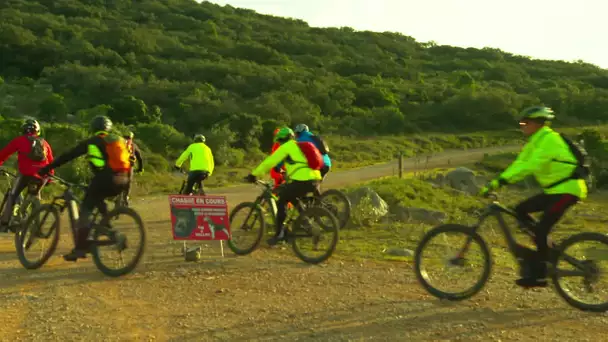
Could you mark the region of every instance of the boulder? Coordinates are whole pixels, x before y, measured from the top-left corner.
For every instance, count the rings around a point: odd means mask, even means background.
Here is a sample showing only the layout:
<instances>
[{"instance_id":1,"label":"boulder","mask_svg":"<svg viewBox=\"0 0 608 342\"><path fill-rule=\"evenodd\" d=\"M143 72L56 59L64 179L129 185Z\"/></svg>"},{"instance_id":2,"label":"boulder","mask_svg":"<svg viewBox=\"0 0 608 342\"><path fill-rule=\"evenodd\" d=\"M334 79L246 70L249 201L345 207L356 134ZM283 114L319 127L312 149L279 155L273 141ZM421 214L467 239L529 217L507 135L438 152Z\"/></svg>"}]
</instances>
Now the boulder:
<instances>
[{"instance_id":1,"label":"boulder","mask_svg":"<svg viewBox=\"0 0 608 342\"><path fill-rule=\"evenodd\" d=\"M364 224L368 224L376 221L389 213L389 206L374 190L368 187L364 187L357 189L347 195L351 203L352 211L351 217L355 223Z\"/></svg>"},{"instance_id":2,"label":"boulder","mask_svg":"<svg viewBox=\"0 0 608 342\"><path fill-rule=\"evenodd\" d=\"M446 181L445 183L452 188L458 190L471 194L479 193L480 187L477 183L476 177L475 173L471 170L467 168L463 167L459 167L447 173L445 177Z\"/></svg>"}]
</instances>

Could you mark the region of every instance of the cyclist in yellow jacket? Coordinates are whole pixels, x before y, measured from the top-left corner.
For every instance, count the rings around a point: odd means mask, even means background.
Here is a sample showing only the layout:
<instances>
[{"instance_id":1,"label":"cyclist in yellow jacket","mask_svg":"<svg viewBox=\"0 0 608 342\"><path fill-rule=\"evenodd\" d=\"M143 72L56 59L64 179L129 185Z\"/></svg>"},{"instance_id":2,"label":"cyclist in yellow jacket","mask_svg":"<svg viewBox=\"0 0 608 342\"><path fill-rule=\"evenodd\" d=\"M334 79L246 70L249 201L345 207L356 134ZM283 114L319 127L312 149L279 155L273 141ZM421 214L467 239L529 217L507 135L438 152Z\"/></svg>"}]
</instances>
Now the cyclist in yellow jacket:
<instances>
[{"instance_id":1,"label":"cyclist in yellow jacket","mask_svg":"<svg viewBox=\"0 0 608 342\"><path fill-rule=\"evenodd\" d=\"M480 192L484 194L503 185L517 182L522 180L529 175L533 175L543 189L543 193L534 196L520 203L515 208L520 224L527 226L531 219L530 213L537 212L544 212L535 230L535 243L537 247L537 251L526 249L526 256L523 265L521 278L516 281L517 285L524 287L543 287L547 285L547 267L546 263L549 259L548 236L552 228L570 207L587 196L587 188L585 180L575 174L578 167L577 159L562 136L550 128L549 124L554 118L553 110L546 107L538 106L523 110L520 122L521 129L528 140L516 160L496 179L491 181Z\"/></svg>"},{"instance_id":2,"label":"cyclist in yellow jacket","mask_svg":"<svg viewBox=\"0 0 608 342\"><path fill-rule=\"evenodd\" d=\"M196 134L194 137L194 141L180 156L175 163L174 169L180 170L183 163L190 157L190 164L187 182L183 194L192 194L194 183L198 184L201 191L204 195L203 185L202 182L210 176L211 176L214 170L214 159L210 148L205 144L206 138L201 134Z\"/></svg>"},{"instance_id":3,"label":"cyclist in yellow jacket","mask_svg":"<svg viewBox=\"0 0 608 342\"><path fill-rule=\"evenodd\" d=\"M283 127L275 134L274 141L282 144L274 153L265 159L259 166L255 168L247 178L252 183L256 181L257 177L261 177L265 175L274 167L284 161L286 173L285 177L286 183L279 191L277 205L277 212L275 236L268 240L268 245L274 245L281 241L285 238L284 224L287 214L287 204L307 195L309 193L313 193L319 196L319 184L322 178L320 172L312 169L308 167L307 159L296 143L294 133L289 127Z\"/></svg>"}]
</instances>

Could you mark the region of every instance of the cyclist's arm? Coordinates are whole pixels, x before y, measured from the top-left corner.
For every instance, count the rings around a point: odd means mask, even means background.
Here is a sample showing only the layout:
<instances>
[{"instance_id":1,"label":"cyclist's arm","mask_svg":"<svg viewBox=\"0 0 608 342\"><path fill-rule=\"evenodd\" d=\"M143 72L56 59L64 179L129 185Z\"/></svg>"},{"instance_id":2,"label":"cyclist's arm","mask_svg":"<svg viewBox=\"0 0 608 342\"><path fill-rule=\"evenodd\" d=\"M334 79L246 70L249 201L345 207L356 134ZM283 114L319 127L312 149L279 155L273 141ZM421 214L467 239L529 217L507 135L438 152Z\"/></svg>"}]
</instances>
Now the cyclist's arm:
<instances>
[{"instance_id":1,"label":"cyclist's arm","mask_svg":"<svg viewBox=\"0 0 608 342\"><path fill-rule=\"evenodd\" d=\"M88 153L88 146L94 143L93 138L83 141L69 151L61 155L54 160L49 166L52 170L53 169L57 168L79 157Z\"/></svg>"},{"instance_id":2,"label":"cyclist's arm","mask_svg":"<svg viewBox=\"0 0 608 342\"><path fill-rule=\"evenodd\" d=\"M136 159L136 163L138 164L138 169L136 170L140 171L143 170L144 166L143 162L143 158L142 158L140 149L134 143L133 148L133 152Z\"/></svg>"},{"instance_id":3,"label":"cyclist's arm","mask_svg":"<svg viewBox=\"0 0 608 342\"><path fill-rule=\"evenodd\" d=\"M261 163L252 171L252 175L257 176L255 177L260 177L268 173L272 168L276 166L284 160L289 154L290 145L286 143L280 146L273 154L268 157Z\"/></svg>"},{"instance_id":4,"label":"cyclist's arm","mask_svg":"<svg viewBox=\"0 0 608 342\"><path fill-rule=\"evenodd\" d=\"M214 170L214 158L211 150L208 146L206 150L209 172L209 176L212 175L212 174Z\"/></svg>"},{"instance_id":5,"label":"cyclist's arm","mask_svg":"<svg viewBox=\"0 0 608 342\"><path fill-rule=\"evenodd\" d=\"M523 180L525 177L538 171L545 165L550 162L553 157L553 149L556 149L553 139L545 139L535 146L526 146L532 149L526 158L522 157L524 155L523 151L519 154L517 158L499 177L509 183L514 183Z\"/></svg>"},{"instance_id":6,"label":"cyclist's arm","mask_svg":"<svg viewBox=\"0 0 608 342\"><path fill-rule=\"evenodd\" d=\"M50 145L45 139L44 142L46 150L47 160L49 164L53 163L54 159L54 158L51 146ZM54 175L54 170L51 170L49 174Z\"/></svg>"},{"instance_id":7,"label":"cyclist's arm","mask_svg":"<svg viewBox=\"0 0 608 342\"><path fill-rule=\"evenodd\" d=\"M184 162L188 159L191 153L191 146L193 145L189 145L187 149L183 151L179 158L176 161L174 166L181 167Z\"/></svg>"},{"instance_id":8,"label":"cyclist's arm","mask_svg":"<svg viewBox=\"0 0 608 342\"><path fill-rule=\"evenodd\" d=\"M18 137L9 142L9 143L6 147L1 150L0 151L0 165L4 163L13 153L17 152L18 148L18 139L21 137Z\"/></svg>"}]
</instances>

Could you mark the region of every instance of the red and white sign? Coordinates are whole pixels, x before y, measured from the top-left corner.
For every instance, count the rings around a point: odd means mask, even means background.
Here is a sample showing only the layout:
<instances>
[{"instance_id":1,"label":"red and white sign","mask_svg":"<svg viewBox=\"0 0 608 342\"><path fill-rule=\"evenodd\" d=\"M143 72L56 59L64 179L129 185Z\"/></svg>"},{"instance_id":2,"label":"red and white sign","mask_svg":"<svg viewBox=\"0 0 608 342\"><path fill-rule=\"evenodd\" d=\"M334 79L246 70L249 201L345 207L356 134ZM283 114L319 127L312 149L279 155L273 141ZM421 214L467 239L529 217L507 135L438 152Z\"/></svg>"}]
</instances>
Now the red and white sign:
<instances>
[{"instance_id":1,"label":"red and white sign","mask_svg":"<svg viewBox=\"0 0 608 342\"><path fill-rule=\"evenodd\" d=\"M177 195L168 195L170 205L173 239L176 240L228 240L230 236L227 200L224 196L199 196Z\"/></svg>"}]
</instances>

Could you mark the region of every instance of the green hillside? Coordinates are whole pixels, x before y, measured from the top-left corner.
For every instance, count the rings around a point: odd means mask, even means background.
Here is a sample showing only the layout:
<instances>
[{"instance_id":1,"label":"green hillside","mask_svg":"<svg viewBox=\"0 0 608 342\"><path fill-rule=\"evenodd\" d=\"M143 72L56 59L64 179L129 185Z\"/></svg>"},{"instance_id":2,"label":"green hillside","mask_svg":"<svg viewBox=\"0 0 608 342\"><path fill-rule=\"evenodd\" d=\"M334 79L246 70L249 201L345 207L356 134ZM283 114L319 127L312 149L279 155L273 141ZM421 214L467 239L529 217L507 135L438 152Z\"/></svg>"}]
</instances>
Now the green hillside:
<instances>
[{"instance_id":1,"label":"green hillside","mask_svg":"<svg viewBox=\"0 0 608 342\"><path fill-rule=\"evenodd\" d=\"M91 116L105 112L116 122L132 126L146 149L162 156L153 158L153 164L161 168L188 142L187 136L200 132L208 136L211 144L226 163L236 165L248 158L256 160L268 149L272 130L279 124L307 123L315 131L327 136L372 137L392 135L438 133L463 133L514 128L513 116L524 106L541 103L555 108L561 125L596 124L605 120L608 106L608 71L586 63L535 60L494 49L459 48L417 42L414 38L395 33L358 32L350 28L310 28L305 22L258 14L254 11L187 0L115 1L89 0L3 0L0 4L0 114L6 119L29 115L54 123L86 123Z\"/></svg>"}]
</instances>

